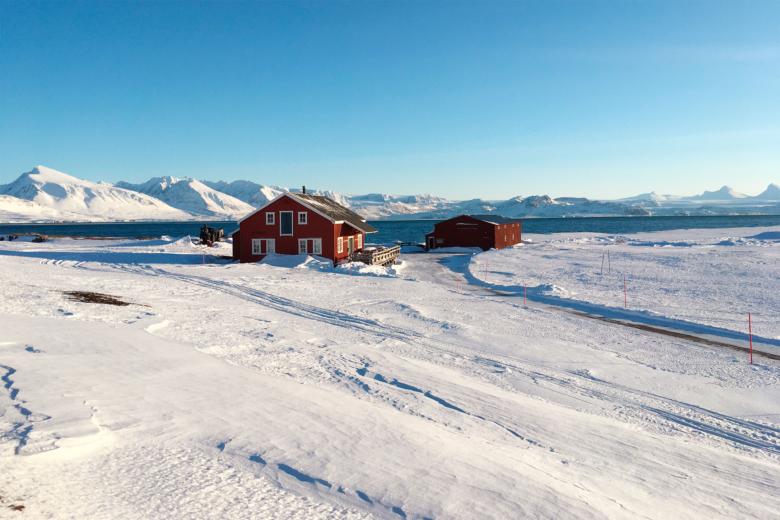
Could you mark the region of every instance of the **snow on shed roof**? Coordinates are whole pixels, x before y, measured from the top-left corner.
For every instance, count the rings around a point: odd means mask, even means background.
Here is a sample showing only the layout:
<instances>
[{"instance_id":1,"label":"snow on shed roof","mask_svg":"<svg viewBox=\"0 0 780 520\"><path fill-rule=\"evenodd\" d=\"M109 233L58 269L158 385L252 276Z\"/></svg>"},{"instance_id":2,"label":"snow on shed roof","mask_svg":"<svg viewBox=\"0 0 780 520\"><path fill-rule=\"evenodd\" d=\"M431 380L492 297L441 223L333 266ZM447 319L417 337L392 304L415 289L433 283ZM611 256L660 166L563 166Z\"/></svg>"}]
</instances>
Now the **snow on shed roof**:
<instances>
[{"instance_id":1,"label":"snow on shed roof","mask_svg":"<svg viewBox=\"0 0 780 520\"><path fill-rule=\"evenodd\" d=\"M358 214L337 203L328 197L308 194L292 193L287 192L287 195L312 208L332 219L336 221L344 221L353 227L365 233L376 233L378 230L366 223L365 219Z\"/></svg>"},{"instance_id":2,"label":"snow on shed roof","mask_svg":"<svg viewBox=\"0 0 780 520\"><path fill-rule=\"evenodd\" d=\"M510 223L520 222L520 219L506 217L499 215L473 215L469 214L468 216L475 219L494 224L499 225Z\"/></svg>"}]
</instances>

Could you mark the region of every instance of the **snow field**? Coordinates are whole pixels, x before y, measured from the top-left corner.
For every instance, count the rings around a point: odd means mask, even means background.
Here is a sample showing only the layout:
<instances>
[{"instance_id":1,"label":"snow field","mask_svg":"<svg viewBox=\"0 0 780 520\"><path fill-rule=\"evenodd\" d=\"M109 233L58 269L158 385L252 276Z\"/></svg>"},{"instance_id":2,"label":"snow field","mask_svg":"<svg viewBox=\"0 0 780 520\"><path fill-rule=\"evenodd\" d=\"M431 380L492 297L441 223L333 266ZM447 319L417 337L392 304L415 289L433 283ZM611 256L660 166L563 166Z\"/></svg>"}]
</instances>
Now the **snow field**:
<instances>
[{"instance_id":1,"label":"snow field","mask_svg":"<svg viewBox=\"0 0 780 520\"><path fill-rule=\"evenodd\" d=\"M74 518L357 518L369 515L378 518L775 518L780 512L780 398L780 363L760 357L751 367L739 352L707 347L582 318L544 306L522 307L522 300L492 295L471 283L456 294L447 261L431 255L406 255L403 271L356 275L296 256L297 265L200 263L201 248L187 242L87 241L59 240L43 244L0 242L0 362L9 382L0 391L0 495L22 498L29 517ZM110 294L134 305L119 307L71 301L61 293L70 289ZM511 254L524 256L531 246L476 256L490 258L490 276L511 276Z\"/></svg>"},{"instance_id":2,"label":"snow field","mask_svg":"<svg viewBox=\"0 0 780 520\"><path fill-rule=\"evenodd\" d=\"M776 228L748 228L725 230L690 230L618 236L587 234L553 235L527 235L528 242L513 249L493 251L473 257L467 269L474 283L483 283L487 264L487 286L520 294L527 282L529 298L544 297L544 301L564 305L577 301L593 304L593 312L609 313L623 308L626 295L630 312L738 332L747 341L748 313L752 315L754 336L765 339L776 351L780 351L780 235Z\"/></svg>"}]
</instances>

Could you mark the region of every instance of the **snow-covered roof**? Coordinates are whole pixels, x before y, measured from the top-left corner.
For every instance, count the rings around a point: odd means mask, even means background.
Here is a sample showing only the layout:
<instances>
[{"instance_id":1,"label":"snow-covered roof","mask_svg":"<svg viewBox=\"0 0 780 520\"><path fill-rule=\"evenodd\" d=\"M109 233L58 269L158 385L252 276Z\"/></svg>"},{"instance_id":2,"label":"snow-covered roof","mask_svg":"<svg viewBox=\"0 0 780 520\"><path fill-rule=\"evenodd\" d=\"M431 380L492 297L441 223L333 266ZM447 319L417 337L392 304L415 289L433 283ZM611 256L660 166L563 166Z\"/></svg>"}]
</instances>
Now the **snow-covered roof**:
<instances>
[{"instance_id":1,"label":"snow-covered roof","mask_svg":"<svg viewBox=\"0 0 780 520\"><path fill-rule=\"evenodd\" d=\"M286 193L290 197L330 218L335 221L343 221L362 232L367 233L374 233L379 231L367 223L363 217L325 196L295 193Z\"/></svg>"},{"instance_id":2,"label":"snow-covered roof","mask_svg":"<svg viewBox=\"0 0 780 520\"><path fill-rule=\"evenodd\" d=\"M519 222L519 219L506 217L499 215L466 215L472 218L497 225L501 225L509 223L514 223Z\"/></svg>"}]
</instances>

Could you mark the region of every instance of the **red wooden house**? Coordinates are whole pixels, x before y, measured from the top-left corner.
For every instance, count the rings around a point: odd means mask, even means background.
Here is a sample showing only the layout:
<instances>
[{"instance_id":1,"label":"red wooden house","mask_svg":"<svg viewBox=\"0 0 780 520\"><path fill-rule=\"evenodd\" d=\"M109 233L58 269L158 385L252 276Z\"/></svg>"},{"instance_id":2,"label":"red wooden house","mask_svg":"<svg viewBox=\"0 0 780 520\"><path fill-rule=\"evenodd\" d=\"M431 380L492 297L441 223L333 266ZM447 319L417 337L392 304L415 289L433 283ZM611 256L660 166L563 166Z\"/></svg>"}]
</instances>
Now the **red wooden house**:
<instances>
[{"instance_id":1,"label":"red wooden house","mask_svg":"<svg viewBox=\"0 0 780 520\"><path fill-rule=\"evenodd\" d=\"M435 224L433 232L426 234L426 250L448 247L479 247L486 251L492 248L499 249L521 243L521 221L497 215L462 215Z\"/></svg>"},{"instance_id":2,"label":"red wooden house","mask_svg":"<svg viewBox=\"0 0 780 520\"><path fill-rule=\"evenodd\" d=\"M298 254L314 255L329 259L335 264L364 248L366 234L378 232L375 228L367 224L364 218L324 196L305 194L305 187L302 194L284 193L239 221L239 229L232 233L233 243L233 258L243 263L260 261L269 253L293 255Z\"/></svg>"}]
</instances>

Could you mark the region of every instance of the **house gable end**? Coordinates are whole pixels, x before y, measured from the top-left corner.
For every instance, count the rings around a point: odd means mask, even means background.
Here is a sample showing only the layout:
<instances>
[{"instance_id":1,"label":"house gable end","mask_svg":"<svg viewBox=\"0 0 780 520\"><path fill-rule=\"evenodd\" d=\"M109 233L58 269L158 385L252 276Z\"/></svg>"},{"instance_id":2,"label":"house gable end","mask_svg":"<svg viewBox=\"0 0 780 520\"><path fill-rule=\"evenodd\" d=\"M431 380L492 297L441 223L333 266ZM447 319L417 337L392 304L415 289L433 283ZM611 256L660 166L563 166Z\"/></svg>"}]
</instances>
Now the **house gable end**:
<instances>
[{"instance_id":1,"label":"house gable end","mask_svg":"<svg viewBox=\"0 0 780 520\"><path fill-rule=\"evenodd\" d=\"M285 192L257 209L253 212L238 221L239 226L245 221L263 212L278 201L286 197L298 204L328 220L333 223L341 223L314 208L306 204L302 201L288 193Z\"/></svg>"}]
</instances>

